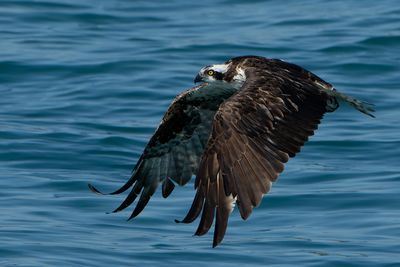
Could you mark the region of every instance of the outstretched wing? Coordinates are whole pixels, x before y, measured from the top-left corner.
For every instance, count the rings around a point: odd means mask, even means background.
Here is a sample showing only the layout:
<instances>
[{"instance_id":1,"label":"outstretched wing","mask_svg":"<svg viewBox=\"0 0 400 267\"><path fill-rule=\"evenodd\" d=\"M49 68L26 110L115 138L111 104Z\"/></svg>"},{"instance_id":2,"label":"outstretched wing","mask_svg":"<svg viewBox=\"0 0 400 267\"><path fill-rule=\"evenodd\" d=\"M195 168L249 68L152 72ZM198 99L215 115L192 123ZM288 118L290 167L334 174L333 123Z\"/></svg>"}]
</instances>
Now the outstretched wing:
<instances>
[{"instance_id":1,"label":"outstretched wing","mask_svg":"<svg viewBox=\"0 0 400 267\"><path fill-rule=\"evenodd\" d=\"M182 185L186 184L197 171L198 165L209 136L214 115L222 101L231 96L233 92L212 88L207 84L202 84L186 91L178 96L173 102L165 114L158 128L145 148L144 151L133 170L132 175L128 181L120 188L111 194L119 194L132 187L131 191L126 198L114 212L121 211L133 203L140 193L140 198L129 219L138 215L144 208L156 190L159 184L162 183L162 193L163 197L168 197L175 187L175 183ZM96 193L103 194L93 186L89 184L89 188Z\"/></svg>"},{"instance_id":2,"label":"outstretched wing","mask_svg":"<svg viewBox=\"0 0 400 267\"><path fill-rule=\"evenodd\" d=\"M240 91L224 102L216 113L210 137L200 163L195 183L197 190L193 203L188 213L182 222L187 223L191 222L202 213L196 235L202 235L207 232L215 219L215 225L213 246L218 245L223 239L227 226L229 216L236 201L242 218L247 219L251 213L253 208L259 205L263 195L269 191L272 184L283 170L286 162L295 155L314 132L327 109L327 104L330 97L320 86L331 86L319 79L320 84L316 83L315 77L300 68L296 69L291 65L282 62L280 67L275 70L268 68L248 68L245 73L247 78Z\"/></svg>"}]
</instances>

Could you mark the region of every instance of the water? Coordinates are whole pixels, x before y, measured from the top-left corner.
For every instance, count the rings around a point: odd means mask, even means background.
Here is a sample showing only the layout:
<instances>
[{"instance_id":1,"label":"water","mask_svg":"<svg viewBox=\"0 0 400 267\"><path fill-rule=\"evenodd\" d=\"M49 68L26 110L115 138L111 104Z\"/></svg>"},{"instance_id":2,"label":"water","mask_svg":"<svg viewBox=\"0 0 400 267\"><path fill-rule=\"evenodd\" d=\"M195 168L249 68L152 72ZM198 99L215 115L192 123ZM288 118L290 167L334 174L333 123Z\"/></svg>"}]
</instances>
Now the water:
<instances>
[{"instance_id":1,"label":"water","mask_svg":"<svg viewBox=\"0 0 400 267\"><path fill-rule=\"evenodd\" d=\"M400 100L400 8L397 1L293 1L289 4L281 1L201 1L195 4L184 1L133 1L1 0L0 5L0 175L0 266L188 266L192 264L222 266L237 264L250 266L400 266L400 133L398 104ZM191 86L194 76L202 66L225 61L232 56L253 54L288 60L308 68L336 86L340 90L377 105L376 120L345 107L326 116L317 133L297 157L291 160L270 193L247 221L242 221L237 210L232 214L227 234L222 245L215 249L211 248L212 235L192 237L198 222L190 225L177 225L172 220L184 217L194 194L192 184L175 190L166 201L157 193L142 214L135 220L126 222L129 212L109 215L104 212L114 210L124 196L100 197L89 192L86 183L91 182L105 190L117 189L127 178L133 166L171 100L182 90Z\"/></svg>"}]
</instances>

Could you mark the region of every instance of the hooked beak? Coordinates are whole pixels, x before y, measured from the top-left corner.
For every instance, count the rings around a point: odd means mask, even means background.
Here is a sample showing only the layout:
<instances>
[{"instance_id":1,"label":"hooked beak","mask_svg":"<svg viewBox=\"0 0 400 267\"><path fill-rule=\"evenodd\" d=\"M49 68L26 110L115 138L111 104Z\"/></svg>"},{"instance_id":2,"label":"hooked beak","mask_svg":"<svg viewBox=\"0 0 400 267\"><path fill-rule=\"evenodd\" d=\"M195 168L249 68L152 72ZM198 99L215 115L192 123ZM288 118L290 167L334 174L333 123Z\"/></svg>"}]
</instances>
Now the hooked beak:
<instances>
[{"instance_id":1,"label":"hooked beak","mask_svg":"<svg viewBox=\"0 0 400 267\"><path fill-rule=\"evenodd\" d=\"M198 73L194 80L194 83L202 82L203 81L203 77L199 76L201 75L199 74Z\"/></svg>"}]
</instances>

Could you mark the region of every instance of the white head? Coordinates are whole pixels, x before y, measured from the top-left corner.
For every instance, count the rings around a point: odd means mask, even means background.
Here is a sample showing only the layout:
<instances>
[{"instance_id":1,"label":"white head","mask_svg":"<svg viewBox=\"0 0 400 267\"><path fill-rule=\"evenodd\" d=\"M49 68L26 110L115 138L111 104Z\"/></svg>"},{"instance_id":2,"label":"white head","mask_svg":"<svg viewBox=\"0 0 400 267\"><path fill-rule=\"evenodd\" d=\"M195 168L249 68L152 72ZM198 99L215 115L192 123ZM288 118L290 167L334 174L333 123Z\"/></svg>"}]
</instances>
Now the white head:
<instances>
[{"instance_id":1,"label":"white head","mask_svg":"<svg viewBox=\"0 0 400 267\"><path fill-rule=\"evenodd\" d=\"M244 71L239 66L233 66L232 61L227 62L222 64L218 64L207 66L201 69L195 78L194 83L203 82L211 84L217 84L226 87L226 86L231 87L238 89L240 88L246 79Z\"/></svg>"}]
</instances>

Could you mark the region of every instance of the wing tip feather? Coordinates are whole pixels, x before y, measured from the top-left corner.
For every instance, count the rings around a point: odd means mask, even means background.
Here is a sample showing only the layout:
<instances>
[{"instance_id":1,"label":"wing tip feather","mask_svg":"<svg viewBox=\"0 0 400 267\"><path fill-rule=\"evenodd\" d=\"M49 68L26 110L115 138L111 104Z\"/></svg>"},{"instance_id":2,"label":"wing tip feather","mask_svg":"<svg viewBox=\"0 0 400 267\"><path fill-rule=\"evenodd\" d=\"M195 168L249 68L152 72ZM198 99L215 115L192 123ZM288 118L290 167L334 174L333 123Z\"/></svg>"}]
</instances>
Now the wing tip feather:
<instances>
[{"instance_id":1,"label":"wing tip feather","mask_svg":"<svg viewBox=\"0 0 400 267\"><path fill-rule=\"evenodd\" d=\"M189 210L184 219L180 220L175 219L175 222L178 223L190 223L194 221L199 215L202 209L202 207L204 202L204 198L203 194L200 189L196 192L196 194L192 203L192 205Z\"/></svg>"},{"instance_id":2,"label":"wing tip feather","mask_svg":"<svg viewBox=\"0 0 400 267\"><path fill-rule=\"evenodd\" d=\"M96 194L101 195L105 195L107 194L103 193L96 188L96 187L89 183L88 182L88 187L90 191Z\"/></svg>"}]
</instances>

